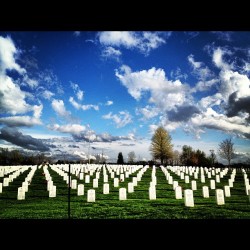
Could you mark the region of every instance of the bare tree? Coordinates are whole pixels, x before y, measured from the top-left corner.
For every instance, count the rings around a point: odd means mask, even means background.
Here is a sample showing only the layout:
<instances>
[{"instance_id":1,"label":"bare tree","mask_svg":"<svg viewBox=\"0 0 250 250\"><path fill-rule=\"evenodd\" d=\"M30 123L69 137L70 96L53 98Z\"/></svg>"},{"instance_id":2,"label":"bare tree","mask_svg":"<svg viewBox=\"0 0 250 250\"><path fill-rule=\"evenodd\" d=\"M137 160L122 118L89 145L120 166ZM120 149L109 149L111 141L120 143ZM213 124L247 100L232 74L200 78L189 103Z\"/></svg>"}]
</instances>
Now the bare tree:
<instances>
[{"instance_id":1,"label":"bare tree","mask_svg":"<svg viewBox=\"0 0 250 250\"><path fill-rule=\"evenodd\" d=\"M234 146L233 148L234 142L233 144L231 137L230 139L226 139L222 141L219 145L218 153L220 156L228 161L228 166L230 166L230 163L232 159L234 156Z\"/></svg>"},{"instance_id":2,"label":"bare tree","mask_svg":"<svg viewBox=\"0 0 250 250\"><path fill-rule=\"evenodd\" d=\"M171 143L172 138L171 137L166 130L162 127L158 127L155 132L152 138L151 147L150 145L150 150L154 159L159 159L161 160L161 164L163 164L164 160L165 162L170 158L172 158L173 152L173 146Z\"/></svg>"},{"instance_id":3,"label":"bare tree","mask_svg":"<svg viewBox=\"0 0 250 250\"><path fill-rule=\"evenodd\" d=\"M128 162L130 163L134 163L135 161L136 156L134 151L132 151L128 153Z\"/></svg>"}]
</instances>

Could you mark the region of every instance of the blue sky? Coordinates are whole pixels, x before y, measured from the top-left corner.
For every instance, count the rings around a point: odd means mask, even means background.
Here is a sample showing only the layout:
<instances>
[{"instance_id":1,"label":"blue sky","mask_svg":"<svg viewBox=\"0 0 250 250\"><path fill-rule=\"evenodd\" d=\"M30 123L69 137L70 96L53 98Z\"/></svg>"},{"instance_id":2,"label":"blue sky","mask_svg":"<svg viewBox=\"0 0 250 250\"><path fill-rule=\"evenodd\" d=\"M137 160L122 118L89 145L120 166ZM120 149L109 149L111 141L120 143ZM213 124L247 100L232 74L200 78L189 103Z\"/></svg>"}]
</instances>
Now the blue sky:
<instances>
[{"instance_id":1,"label":"blue sky","mask_svg":"<svg viewBox=\"0 0 250 250\"><path fill-rule=\"evenodd\" d=\"M56 158L64 156L87 158L89 152L93 156L102 152L110 159L116 161L119 152L123 153L125 160L129 151L134 151L138 159L151 159L149 148L151 138L155 129L160 125L165 127L171 135L174 149L181 151L182 145L189 145L196 149L200 149L209 154L210 149L217 151L219 142L232 136L238 159L244 160L249 159L250 133L250 87L250 32L219 32L196 32L166 31L156 32L110 31L94 32L90 31L20 32L0 32L0 147L24 150L37 153L42 152Z\"/></svg>"}]
</instances>

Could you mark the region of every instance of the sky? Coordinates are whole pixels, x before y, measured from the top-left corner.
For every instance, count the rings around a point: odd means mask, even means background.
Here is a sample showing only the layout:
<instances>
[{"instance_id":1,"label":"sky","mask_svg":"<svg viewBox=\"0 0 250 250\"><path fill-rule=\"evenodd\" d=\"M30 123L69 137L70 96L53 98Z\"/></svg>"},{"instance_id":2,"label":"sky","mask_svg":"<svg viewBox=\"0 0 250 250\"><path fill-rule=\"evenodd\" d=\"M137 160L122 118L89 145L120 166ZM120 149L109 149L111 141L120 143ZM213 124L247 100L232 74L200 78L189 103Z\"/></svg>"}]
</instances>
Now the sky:
<instances>
[{"instance_id":1,"label":"sky","mask_svg":"<svg viewBox=\"0 0 250 250\"><path fill-rule=\"evenodd\" d=\"M250 32L236 31L110 31L37 31L0 32L0 147L19 150L37 154L41 152L56 159L88 159L102 153L109 161L116 162L118 154L121 151L126 162L129 151L135 151L136 160L152 160L149 149L153 133L158 126L163 126L171 136L174 149L180 152L184 144L203 151L208 155L212 149L217 154L219 142L232 137L236 154L235 162L250 160L250 79ZM219 161L223 161L216 155Z\"/></svg>"}]
</instances>

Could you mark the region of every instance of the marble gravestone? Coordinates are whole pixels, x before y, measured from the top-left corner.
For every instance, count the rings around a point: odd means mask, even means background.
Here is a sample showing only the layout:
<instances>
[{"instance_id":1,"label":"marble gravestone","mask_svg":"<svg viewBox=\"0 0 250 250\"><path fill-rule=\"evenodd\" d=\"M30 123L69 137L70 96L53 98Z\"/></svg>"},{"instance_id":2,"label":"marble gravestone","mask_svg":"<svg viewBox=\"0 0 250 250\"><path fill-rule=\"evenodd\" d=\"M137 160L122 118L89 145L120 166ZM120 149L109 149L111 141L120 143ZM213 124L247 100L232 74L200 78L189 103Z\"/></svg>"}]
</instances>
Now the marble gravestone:
<instances>
[{"instance_id":1,"label":"marble gravestone","mask_svg":"<svg viewBox=\"0 0 250 250\"><path fill-rule=\"evenodd\" d=\"M128 184L128 193L133 193L134 191L134 186L132 182L131 182L129 183Z\"/></svg>"},{"instance_id":2,"label":"marble gravestone","mask_svg":"<svg viewBox=\"0 0 250 250\"><path fill-rule=\"evenodd\" d=\"M103 194L109 194L109 183L104 183L103 186Z\"/></svg>"},{"instance_id":3,"label":"marble gravestone","mask_svg":"<svg viewBox=\"0 0 250 250\"><path fill-rule=\"evenodd\" d=\"M156 198L156 190L155 186L151 186L149 189L149 199L151 200L155 200Z\"/></svg>"},{"instance_id":4,"label":"marble gravestone","mask_svg":"<svg viewBox=\"0 0 250 250\"><path fill-rule=\"evenodd\" d=\"M202 189L202 193L204 198L209 198L209 187L207 186L203 186Z\"/></svg>"},{"instance_id":5,"label":"marble gravestone","mask_svg":"<svg viewBox=\"0 0 250 250\"><path fill-rule=\"evenodd\" d=\"M119 200L126 200L127 199L127 195L126 188L120 188L119 191Z\"/></svg>"},{"instance_id":6,"label":"marble gravestone","mask_svg":"<svg viewBox=\"0 0 250 250\"><path fill-rule=\"evenodd\" d=\"M194 201L193 194L193 190L189 189L185 189L187 190L184 190L184 198L185 206L190 207L194 207Z\"/></svg>"},{"instance_id":7,"label":"marble gravestone","mask_svg":"<svg viewBox=\"0 0 250 250\"><path fill-rule=\"evenodd\" d=\"M93 189L89 189L87 193L87 202L95 202L95 190Z\"/></svg>"},{"instance_id":8,"label":"marble gravestone","mask_svg":"<svg viewBox=\"0 0 250 250\"><path fill-rule=\"evenodd\" d=\"M182 190L181 186L177 186L175 189L175 198L178 199L182 199Z\"/></svg>"},{"instance_id":9,"label":"marble gravestone","mask_svg":"<svg viewBox=\"0 0 250 250\"><path fill-rule=\"evenodd\" d=\"M84 185L82 184L78 184L77 193L78 196L80 196L84 195Z\"/></svg>"},{"instance_id":10,"label":"marble gravestone","mask_svg":"<svg viewBox=\"0 0 250 250\"><path fill-rule=\"evenodd\" d=\"M224 205L225 204L224 193L223 189L216 189L216 199L217 205Z\"/></svg>"}]
</instances>

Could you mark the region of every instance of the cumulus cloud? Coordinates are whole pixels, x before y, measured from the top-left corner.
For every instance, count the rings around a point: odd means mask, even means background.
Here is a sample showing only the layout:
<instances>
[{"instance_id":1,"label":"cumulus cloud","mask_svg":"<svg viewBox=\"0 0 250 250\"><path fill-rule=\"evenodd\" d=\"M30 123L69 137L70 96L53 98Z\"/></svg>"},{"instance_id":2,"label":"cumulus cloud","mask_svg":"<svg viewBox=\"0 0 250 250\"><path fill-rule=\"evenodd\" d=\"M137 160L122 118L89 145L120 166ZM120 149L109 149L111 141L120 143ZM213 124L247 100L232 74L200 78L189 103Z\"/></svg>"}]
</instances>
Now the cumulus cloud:
<instances>
[{"instance_id":1,"label":"cumulus cloud","mask_svg":"<svg viewBox=\"0 0 250 250\"><path fill-rule=\"evenodd\" d=\"M74 31L73 35L76 37L79 37L81 34L81 32L79 31Z\"/></svg>"},{"instance_id":2,"label":"cumulus cloud","mask_svg":"<svg viewBox=\"0 0 250 250\"><path fill-rule=\"evenodd\" d=\"M159 109L151 106L149 105L146 106L142 108L136 108L136 113L137 115L141 115L144 117L141 119L145 120L148 120L159 115Z\"/></svg>"},{"instance_id":3,"label":"cumulus cloud","mask_svg":"<svg viewBox=\"0 0 250 250\"><path fill-rule=\"evenodd\" d=\"M21 90L19 86L13 82L12 78L8 76L4 75L0 75L0 83L1 81L0 88L0 112L3 113L8 113L13 115L26 113L32 110L32 106L27 103L26 101L27 93Z\"/></svg>"},{"instance_id":4,"label":"cumulus cloud","mask_svg":"<svg viewBox=\"0 0 250 250\"><path fill-rule=\"evenodd\" d=\"M175 109L168 112L168 118L170 121L179 122L183 121L187 121L195 114L199 114L200 112L200 111L196 106L192 106L187 104L188 105L180 106L176 107Z\"/></svg>"},{"instance_id":5,"label":"cumulus cloud","mask_svg":"<svg viewBox=\"0 0 250 250\"><path fill-rule=\"evenodd\" d=\"M3 140L7 141L13 144L21 147L26 149L33 150L44 151L48 151L50 150L48 146L43 143L42 140L37 139L32 137L29 135L25 135L20 132L15 128L11 127L3 127L1 130L0 139Z\"/></svg>"},{"instance_id":6,"label":"cumulus cloud","mask_svg":"<svg viewBox=\"0 0 250 250\"><path fill-rule=\"evenodd\" d=\"M184 78L182 79L186 80L188 77L189 76L185 73L182 73L180 68L178 66L176 70L173 70L170 72L170 76L174 79L176 80Z\"/></svg>"},{"instance_id":7,"label":"cumulus cloud","mask_svg":"<svg viewBox=\"0 0 250 250\"><path fill-rule=\"evenodd\" d=\"M98 35L99 41L102 45L106 46L119 47L124 47L128 49L137 49L142 53L147 55L152 49L155 49L166 42L164 38L163 39L164 35L167 38L171 35L171 32L167 32L163 34L162 34L158 32L143 32L121 31L106 31L104 32L100 32Z\"/></svg>"},{"instance_id":8,"label":"cumulus cloud","mask_svg":"<svg viewBox=\"0 0 250 250\"><path fill-rule=\"evenodd\" d=\"M110 46L106 47L102 50L102 52L101 56L104 58L111 58L117 60L118 62L121 55L122 55L121 51Z\"/></svg>"},{"instance_id":9,"label":"cumulus cloud","mask_svg":"<svg viewBox=\"0 0 250 250\"><path fill-rule=\"evenodd\" d=\"M50 130L58 131L63 133L76 134L76 135L81 133L86 130L86 127L78 124L71 124L63 125L56 124L47 126Z\"/></svg>"},{"instance_id":10,"label":"cumulus cloud","mask_svg":"<svg viewBox=\"0 0 250 250\"><path fill-rule=\"evenodd\" d=\"M93 109L97 111L99 110L99 106L97 105L90 104L84 105L80 104L75 101L73 97L71 97L70 96L69 101L77 110L81 109L85 111L86 110L88 110Z\"/></svg>"},{"instance_id":11,"label":"cumulus cloud","mask_svg":"<svg viewBox=\"0 0 250 250\"><path fill-rule=\"evenodd\" d=\"M116 125L117 128L119 128L123 127L132 122L132 117L128 111L120 111L119 114L112 114L112 112L111 112L107 114L102 116L103 119L109 119L113 120L113 121Z\"/></svg>"},{"instance_id":12,"label":"cumulus cloud","mask_svg":"<svg viewBox=\"0 0 250 250\"><path fill-rule=\"evenodd\" d=\"M59 100L53 99L52 104L51 104L54 111L60 116L66 118L70 118L71 114L71 112L66 110L66 108L65 108L63 100Z\"/></svg>"},{"instance_id":13,"label":"cumulus cloud","mask_svg":"<svg viewBox=\"0 0 250 250\"><path fill-rule=\"evenodd\" d=\"M0 124L3 124L12 127L18 127L22 126L31 127L35 125L42 125L42 123L40 119L36 117L24 116L12 116L10 117L1 117L0 120Z\"/></svg>"},{"instance_id":14,"label":"cumulus cloud","mask_svg":"<svg viewBox=\"0 0 250 250\"><path fill-rule=\"evenodd\" d=\"M109 100L104 104L107 106L113 105L113 101Z\"/></svg>"},{"instance_id":15,"label":"cumulus cloud","mask_svg":"<svg viewBox=\"0 0 250 250\"><path fill-rule=\"evenodd\" d=\"M42 94L42 97L48 100L52 99L50 98L55 94L53 93L52 92L48 90L44 90Z\"/></svg>"},{"instance_id":16,"label":"cumulus cloud","mask_svg":"<svg viewBox=\"0 0 250 250\"><path fill-rule=\"evenodd\" d=\"M174 105L182 105L187 99L189 91L189 86L185 84L182 84L180 80L176 80L174 81L168 80L163 69L152 68L148 70L144 70L136 72L132 72L131 68L127 65L123 65L120 69L115 71L116 76L124 86L128 89L128 93L135 99L139 101L144 93L148 92L150 95L149 102L154 104L163 111L170 110L176 106Z\"/></svg>"},{"instance_id":17,"label":"cumulus cloud","mask_svg":"<svg viewBox=\"0 0 250 250\"><path fill-rule=\"evenodd\" d=\"M10 37L6 37L6 38L0 36L0 74L5 74L6 70L15 70L19 73L22 74L26 73L26 70L22 68L19 64L17 64L15 59L18 54L20 54L20 50L19 50L15 47L14 43Z\"/></svg>"},{"instance_id":18,"label":"cumulus cloud","mask_svg":"<svg viewBox=\"0 0 250 250\"><path fill-rule=\"evenodd\" d=\"M80 88L78 84L71 82L70 83L70 84L73 90L76 95L78 100L81 101L83 100L83 97L84 93Z\"/></svg>"}]
</instances>

